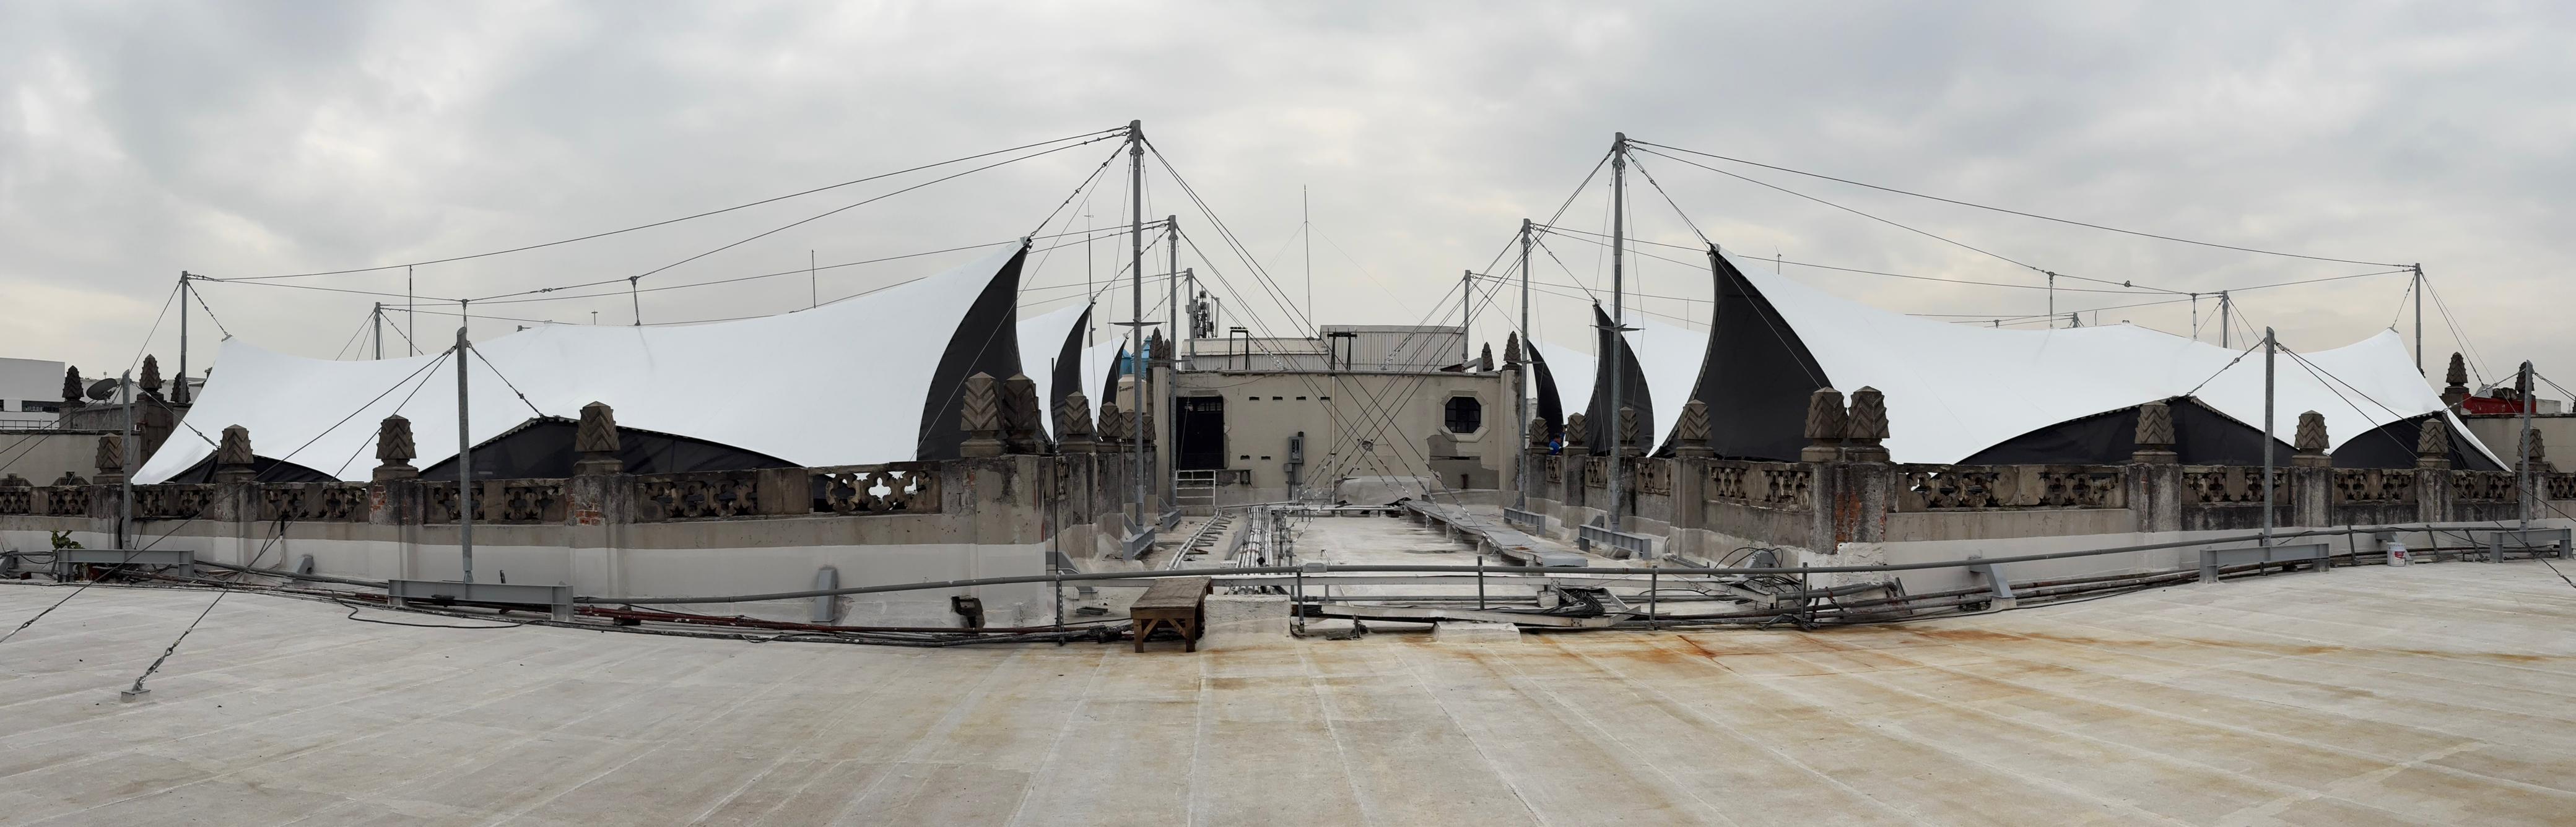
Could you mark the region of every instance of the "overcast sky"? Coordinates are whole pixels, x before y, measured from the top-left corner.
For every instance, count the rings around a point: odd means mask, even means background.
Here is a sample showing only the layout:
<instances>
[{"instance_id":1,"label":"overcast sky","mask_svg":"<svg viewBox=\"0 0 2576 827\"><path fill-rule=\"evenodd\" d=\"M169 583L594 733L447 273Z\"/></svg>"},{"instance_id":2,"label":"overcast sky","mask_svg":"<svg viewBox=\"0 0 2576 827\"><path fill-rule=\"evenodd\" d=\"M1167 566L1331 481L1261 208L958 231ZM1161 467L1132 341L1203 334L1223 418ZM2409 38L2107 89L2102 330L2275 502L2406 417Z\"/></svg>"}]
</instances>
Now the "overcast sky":
<instances>
[{"instance_id":1,"label":"overcast sky","mask_svg":"<svg viewBox=\"0 0 2576 827\"><path fill-rule=\"evenodd\" d=\"M1607 230L1604 182L1576 191L1614 135L2020 210L2215 242L2367 262L2420 263L2493 376L2528 357L2545 373L2576 377L2576 343L2563 334L2576 189L2576 16L2566 4L1569 4L598 4L7 2L0 10L0 356L67 360L98 377L151 350L173 367L177 319L165 314L178 271L231 278L421 262L615 230L937 161L1144 121L1147 136L1277 281L1256 279L1159 166L1148 176L1149 215L1176 214L1209 259L1185 251L1183 265L1217 273L1271 332L1296 327L1269 296L1305 301L1299 191L1311 192L1314 316L1326 324L1454 320L1459 273L1491 266L1525 216L1585 231ZM1639 157L1666 196L1632 175L1636 233L1645 240L1697 244L1674 205L1717 243L1746 255L1947 279L2041 285L2043 270L2191 293L2389 269L2192 247L1991 213L1707 159L1702 162L1994 253L1990 256L1665 157ZM646 289L1002 241L1031 233L1116 147L1104 141L959 178L815 220L643 278ZM450 300L631 276L973 164L831 190L690 222L540 250L415 268L415 293ZM714 286L485 307L477 312L583 324L663 323L782 312L943 269L973 251ZM199 288L224 330L261 347L324 358L357 356L375 296L234 283ZM2245 292L2240 314L2299 350L2332 348L2412 320L2403 274ZM2044 313L2047 291L1889 278L1786 265L1787 276L1891 310L1993 319ZM1706 320L1706 273L1642 259L1646 313ZM1601 247L1558 234L1538 288L1576 295L1608 278ZM1054 251L1028 280L1030 310L1064 306L1087 278L1079 245ZM1064 216L1074 229L1126 221L1116 174ZM2205 300L2099 312L2187 336ZM1580 302L1541 295L1539 335L1580 342ZM402 294L404 270L270 282ZM2156 301L2170 294L2060 292L2058 312ZM2427 304L2435 379L2456 338ZM221 335L199 310L190 333L201 367ZM1093 247L1093 279L1120 266L1122 238ZM418 335L444 344L456 320L422 315ZM1476 335L1499 342L1509 319L1486 313ZM813 358L747 343L743 359ZM477 321L475 336L501 335L522 322Z\"/></svg>"}]
</instances>

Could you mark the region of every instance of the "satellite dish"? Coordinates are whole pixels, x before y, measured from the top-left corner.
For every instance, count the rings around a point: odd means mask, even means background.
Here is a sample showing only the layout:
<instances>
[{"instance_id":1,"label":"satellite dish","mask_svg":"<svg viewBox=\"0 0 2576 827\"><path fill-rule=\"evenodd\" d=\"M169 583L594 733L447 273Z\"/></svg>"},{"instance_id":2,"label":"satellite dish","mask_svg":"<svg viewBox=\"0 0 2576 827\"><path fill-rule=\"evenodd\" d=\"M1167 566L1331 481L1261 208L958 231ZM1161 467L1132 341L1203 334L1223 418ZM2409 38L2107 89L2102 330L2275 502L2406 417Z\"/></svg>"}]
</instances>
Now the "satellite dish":
<instances>
[{"instance_id":1,"label":"satellite dish","mask_svg":"<svg viewBox=\"0 0 2576 827\"><path fill-rule=\"evenodd\" d=\"M118 379L102 379L91 384L85 394L91 399L99 401L107 401L113 398L118 387Z\"/></svg>"}]
</instances>

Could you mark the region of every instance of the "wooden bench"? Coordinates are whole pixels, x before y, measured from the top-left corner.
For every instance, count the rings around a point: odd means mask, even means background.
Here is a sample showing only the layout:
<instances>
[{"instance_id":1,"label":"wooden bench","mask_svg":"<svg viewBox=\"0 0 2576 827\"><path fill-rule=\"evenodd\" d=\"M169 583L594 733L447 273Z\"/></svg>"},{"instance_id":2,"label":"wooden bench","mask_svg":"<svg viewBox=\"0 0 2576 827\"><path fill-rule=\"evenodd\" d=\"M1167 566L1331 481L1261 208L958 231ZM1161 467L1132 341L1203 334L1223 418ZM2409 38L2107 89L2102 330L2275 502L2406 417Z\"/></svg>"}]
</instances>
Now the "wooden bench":
<instances>
[{"instance_id":1,"label":"wooden bench","mask_svg":"<svg viewBox=\"0 0 2576 827\"><path fill-rule=\"evenodd\" d=\"M1141 653L1150 634L1158 628L1171 627L1182 635L1186 652L1193 652L1203 624L1205 599L1211 588L1211 579L1207 577L1177 577L1159 579L1129 608L1134 638L1134 650Z\"/></svg>"}]
</instances>

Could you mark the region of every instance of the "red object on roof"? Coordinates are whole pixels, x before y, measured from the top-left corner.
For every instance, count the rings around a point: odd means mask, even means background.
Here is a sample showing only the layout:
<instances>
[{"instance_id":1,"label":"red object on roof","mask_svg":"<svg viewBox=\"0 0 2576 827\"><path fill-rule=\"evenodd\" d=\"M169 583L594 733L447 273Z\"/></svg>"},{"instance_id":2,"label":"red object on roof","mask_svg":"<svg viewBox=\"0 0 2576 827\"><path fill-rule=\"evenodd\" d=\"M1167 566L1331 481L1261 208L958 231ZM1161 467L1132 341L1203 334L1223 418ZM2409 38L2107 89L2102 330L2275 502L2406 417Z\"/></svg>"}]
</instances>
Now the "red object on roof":
<instances>
[{"instance_id":1,"label":"red object on roof","mask_svg":"<svg viewBox=\"0 0 2576 827\"><path fill-rule=\"evenodd\" d=\"M2464 398L2461 404L2462 411L2468 414L2518 414L2523 412L2523 407L2517 400L2495 397L2485 397L2472 395Z\"/></svg>"}]
</instances>

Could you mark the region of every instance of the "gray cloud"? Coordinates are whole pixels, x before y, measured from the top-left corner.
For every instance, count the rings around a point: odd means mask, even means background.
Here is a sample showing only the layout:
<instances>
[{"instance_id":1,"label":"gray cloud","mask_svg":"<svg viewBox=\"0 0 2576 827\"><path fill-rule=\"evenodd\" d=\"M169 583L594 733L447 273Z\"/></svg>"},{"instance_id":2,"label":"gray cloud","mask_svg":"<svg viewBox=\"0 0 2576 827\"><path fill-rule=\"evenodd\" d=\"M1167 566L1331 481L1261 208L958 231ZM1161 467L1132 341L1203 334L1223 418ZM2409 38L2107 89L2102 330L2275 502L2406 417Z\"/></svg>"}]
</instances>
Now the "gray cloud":
<instances>
[{"instance_id":1,"label":"gray cloud","mask_svg":"<svg viewBox=\"0 0 2576 827\"><path fill-rule=\"evenodd\" d=\"M2522 357L2576 376L2576 345L2551 334L2542 309L2569 301L2567 212L2576 177L2569 10L2561 6L2105 4L1495 6L1491 4L953 4L889 5L313 3L222 5L16 4L0 7L0 315L17 334L9 355L72 360L91 372L121 368L143 343L178 271L252 276L420 260L597 232L963 154L1144 119L1149 135L1296 295L1298 187L1313 192L1317 314L1330 323L1435 321L1460 269L1486 267L1522 217L1550 214L1607 146L1611 133L1998 205L2215 241L2370 261L2422 262L2495 373ZM1011 238L1027 232L1112 150L1104 143L973 176L824 219L647 279L672 284L874 257ZM1711 163L2060 272L2198 292L2372 269L2188 248ZM2035 272L1773 191L1648 155L1643 164L1712 239L1752 255L1953 278L2038 284ZM419 292L449 298L628 276L892 187L869 184L639 234L420 269ZM329 357L360 327L373 297L212 284L204 295L234 333L268 348ZM2400 311L2401 275L2246 293L2240 308L2298 349L2330 348L2374 333ZM2045 293L1789 269L1792 276L1877 305L1912 312L2016 316L2041 312ZM808 299L803 278L645 295L646 322L783 312ZM628 321L625 297L513 305L489 312L563 321ZM938 257L827 273L823 295L851 293L939 267ZM1643 238L1691 244L1691 232L1641 179L1632 199ZM1541 281L1601 279L1599 247L1560 237ZM1706 289L1684 266L1644 259L1641 292L1672 296ZM1216 253L1195 211L1159 172L1149 184L1153 214L1176 213ZM2189 306L2103 310L2102 319L2185 330ZM1543 296L1543 336L1578 339L1579 302ZM1072 249L1051 257L1035 284L1081 283L1083 258ZM1565 226L1598 230L1605 202L1597 184L1566 212ZM303 283L400 292L399 272L326 277ZM1089 202L1093 224L1123 221L1115 178ZM1230 256L1212 262L1248 300L1264 292ZM2151 299L2060 293L2061 311ZM1101 244L1096 270L1114 270L1122 244ZM1685 317L1682 302L1647 298L1647 311ZM2427 349L2455 348L2437 314ZM149 349L177 349L167 320ZM1286 317L1254 298L1270 326Z\"/></svg>"}]
</instances>

